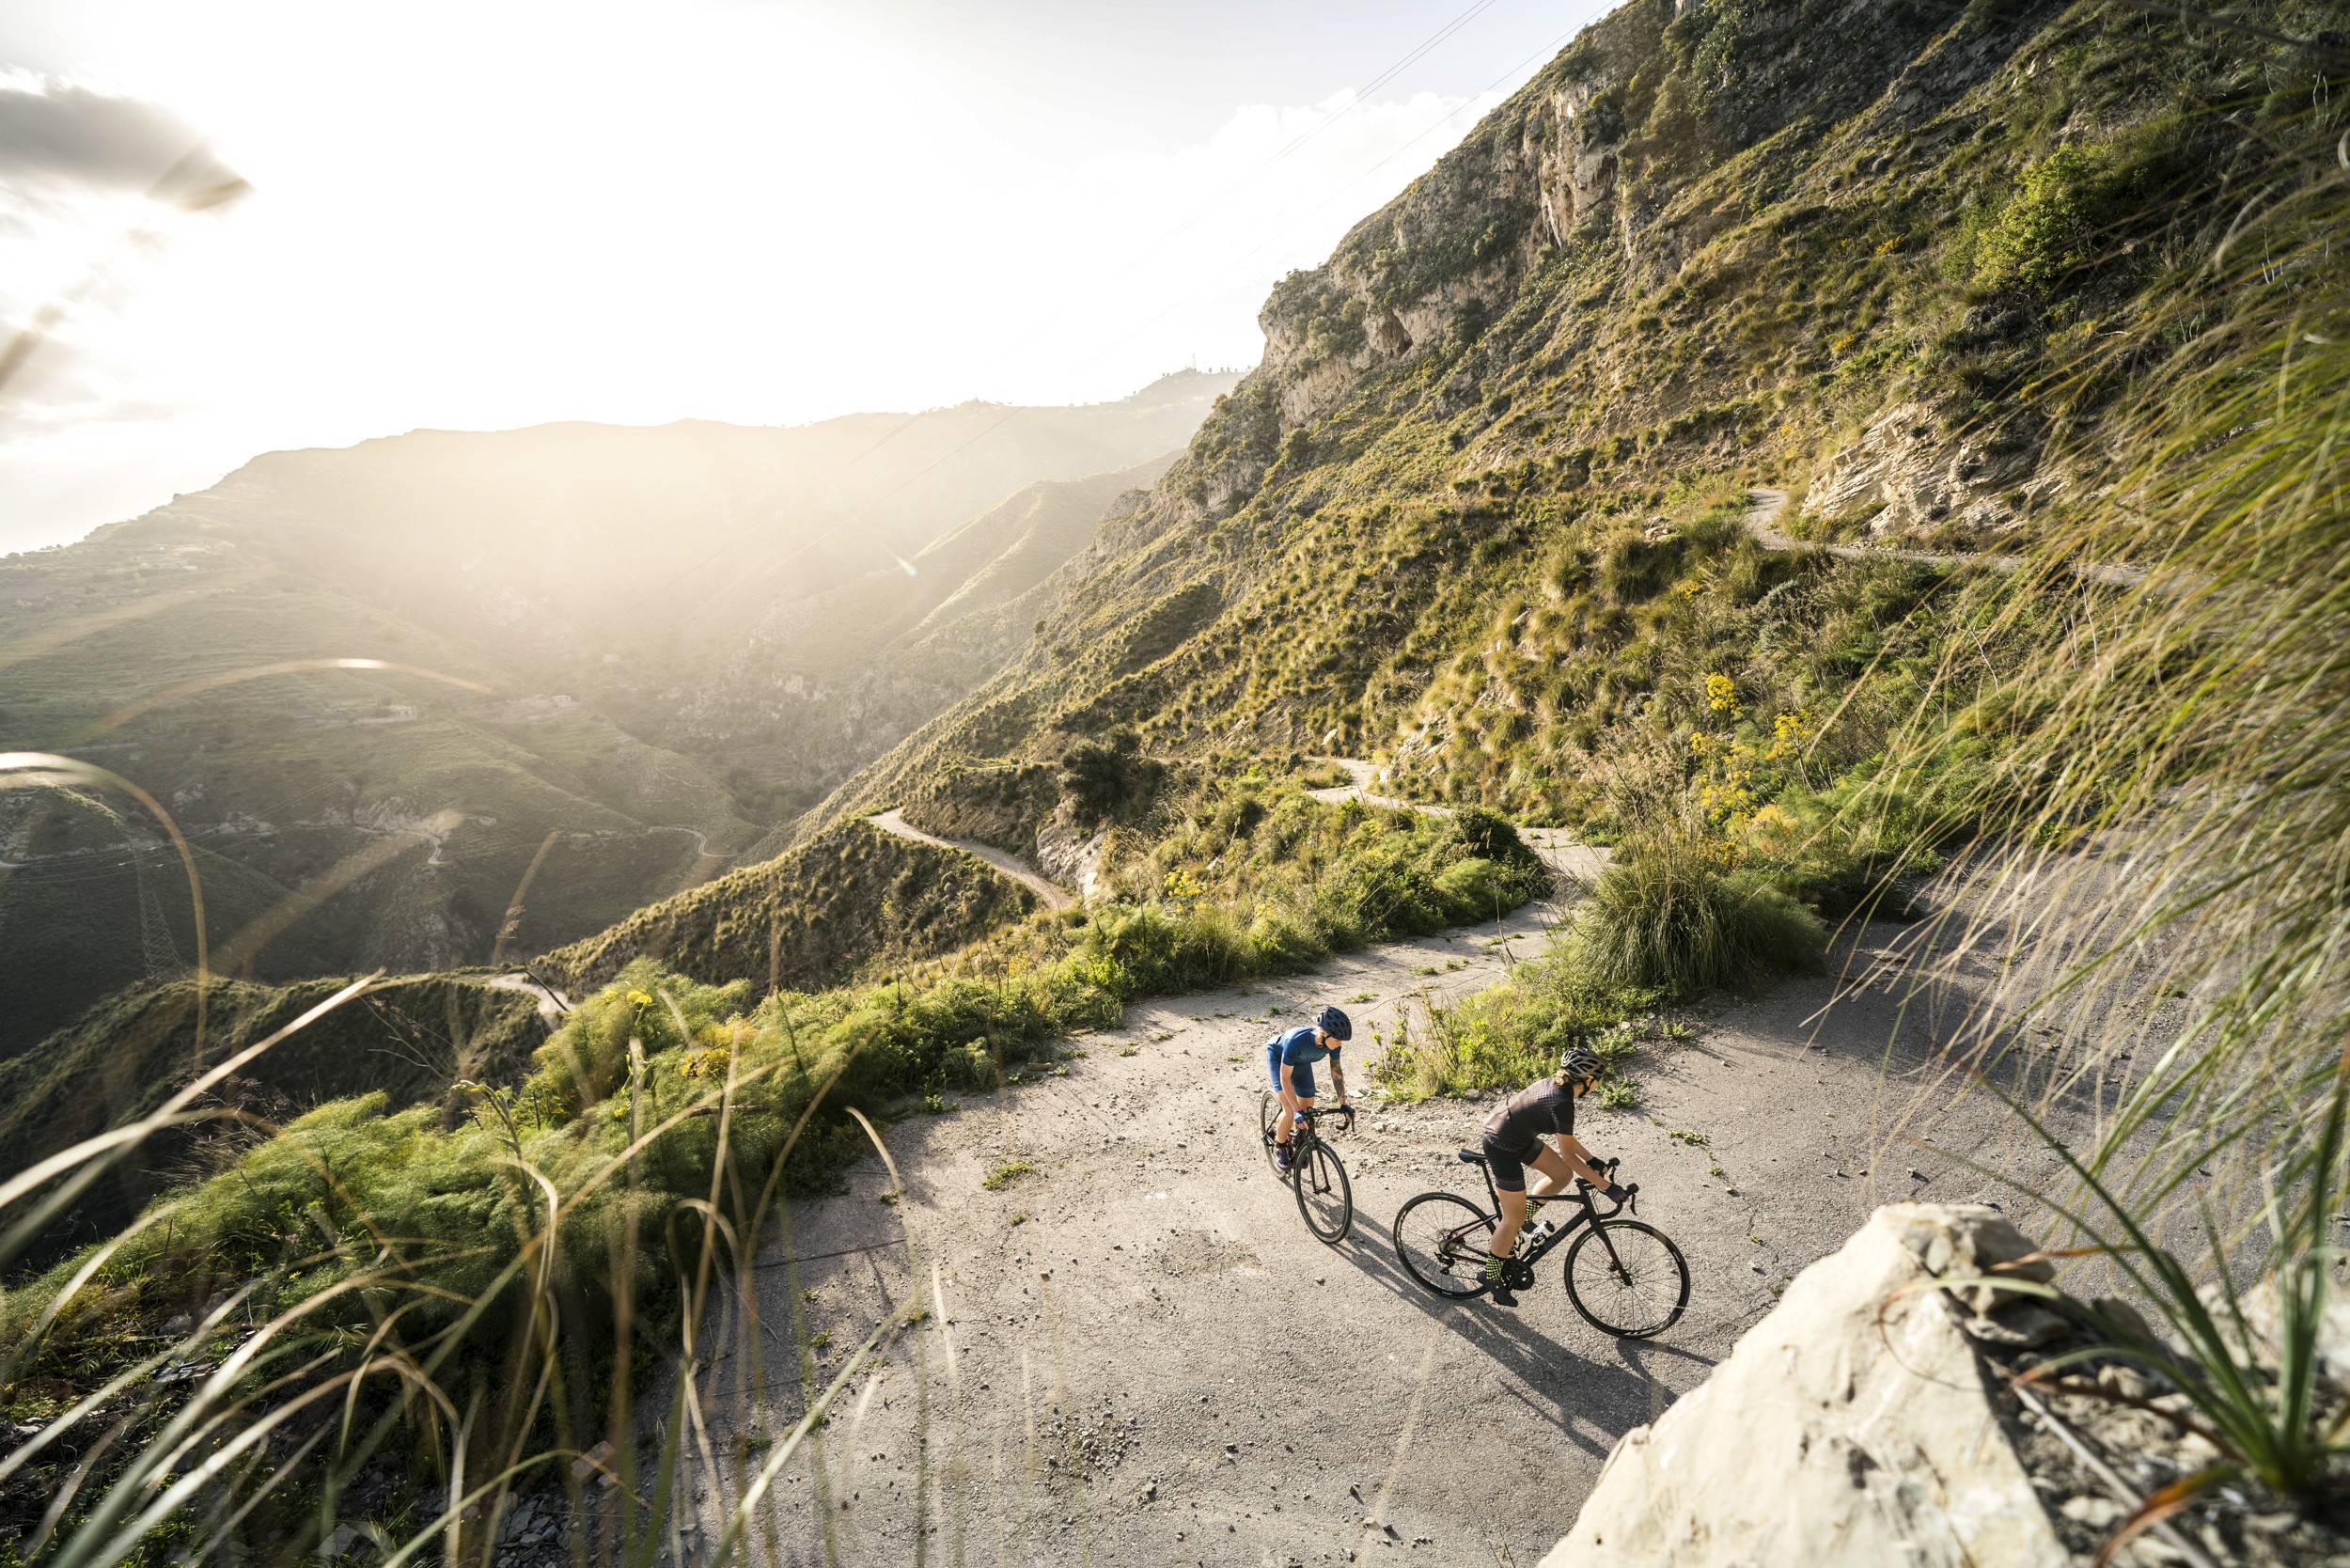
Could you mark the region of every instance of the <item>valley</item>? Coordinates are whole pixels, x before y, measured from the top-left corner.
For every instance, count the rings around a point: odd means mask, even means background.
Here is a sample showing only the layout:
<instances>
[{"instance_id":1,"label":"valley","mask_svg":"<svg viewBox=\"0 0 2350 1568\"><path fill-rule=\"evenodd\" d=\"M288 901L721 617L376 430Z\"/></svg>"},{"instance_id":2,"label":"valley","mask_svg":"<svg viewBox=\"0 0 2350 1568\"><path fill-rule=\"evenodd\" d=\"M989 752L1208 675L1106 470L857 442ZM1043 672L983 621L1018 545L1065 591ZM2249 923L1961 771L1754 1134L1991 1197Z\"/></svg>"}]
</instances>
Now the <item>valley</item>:
<instances>
[{"instance_id":1,"label":"valley","mask_svg":"<svg viewBox=\"0 0 2350 1568\"><path fill-rule=\"evenodd\" d=\"M212 488L69 547L0 560L0 746L86 759L149 789L194 846L207 906L207 936L235 972L273 980L368 968L455 968L557 948L734 865L767 859L771 826L983 679L1029 635L1017 608L1120 494L1152 478L1229 380L1189 373L1098 409L1021 410L975 405L912 417L861 416L795 431L561 427L489 436L423 431L346 451L270 454ZM0 980L1 1056L23 1050L109 991L196 962L195 904L157 822L125 797L102 792L0 797L0 935L19 955ZM760 560L672 577L669 608L641 616L634 598L663 564L753 549Z\"/></svg>"}]
</instances>

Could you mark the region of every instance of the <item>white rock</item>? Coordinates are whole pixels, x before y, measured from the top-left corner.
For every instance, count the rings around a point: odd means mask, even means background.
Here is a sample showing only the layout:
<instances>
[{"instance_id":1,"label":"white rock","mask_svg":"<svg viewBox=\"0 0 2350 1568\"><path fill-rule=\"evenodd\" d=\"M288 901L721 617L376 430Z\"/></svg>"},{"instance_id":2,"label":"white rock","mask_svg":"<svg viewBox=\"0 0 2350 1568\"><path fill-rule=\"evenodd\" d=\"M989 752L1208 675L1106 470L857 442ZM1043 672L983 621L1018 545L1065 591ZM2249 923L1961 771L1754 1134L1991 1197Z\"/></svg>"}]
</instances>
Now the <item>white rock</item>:
<instances>
[{"instance_id":1,"label":"white rock","mask_svg":"<svg viewBox=\"0 0 2350 1568\"><path fill-rule=\"evenodd\" d=\"M1971 1275L2023 1239L1988 1209L1900 1203L1880 1210L1839 1252L1807 1268L1711 1376L1650 1427L1635 1428L1616 1448L1570 1534L1543 1561L1543 1568L1871 1568L1898 1563L1909 1568L2064 1568L2069 1560L1992 1409L1953 1300L1934 1285L1930 1258L1954 1275Z\"/></svg>"}]
</instances>

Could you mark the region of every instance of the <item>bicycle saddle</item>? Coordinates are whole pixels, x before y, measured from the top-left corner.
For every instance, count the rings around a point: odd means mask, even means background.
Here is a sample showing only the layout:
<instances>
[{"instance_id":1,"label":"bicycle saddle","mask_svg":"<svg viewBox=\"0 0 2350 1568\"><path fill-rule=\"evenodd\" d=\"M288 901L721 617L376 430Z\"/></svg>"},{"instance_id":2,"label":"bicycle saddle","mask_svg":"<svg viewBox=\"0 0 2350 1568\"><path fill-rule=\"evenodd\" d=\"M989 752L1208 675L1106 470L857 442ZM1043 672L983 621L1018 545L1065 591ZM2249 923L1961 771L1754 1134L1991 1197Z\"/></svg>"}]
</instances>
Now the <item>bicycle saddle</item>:
<instances>
[{"instance_id":1,"label":"bicycle saddle","mask_svg":"<svg viewBox=\"0 0 2350 1568\"><path fill-rule=\"evenodd\" d=\"M1458 1152L1458 1159L1463 1163L1482 1165L1486 1163L1486 1156L1480 1151L1463 1149Z\"/></svg>"}]
</instances>

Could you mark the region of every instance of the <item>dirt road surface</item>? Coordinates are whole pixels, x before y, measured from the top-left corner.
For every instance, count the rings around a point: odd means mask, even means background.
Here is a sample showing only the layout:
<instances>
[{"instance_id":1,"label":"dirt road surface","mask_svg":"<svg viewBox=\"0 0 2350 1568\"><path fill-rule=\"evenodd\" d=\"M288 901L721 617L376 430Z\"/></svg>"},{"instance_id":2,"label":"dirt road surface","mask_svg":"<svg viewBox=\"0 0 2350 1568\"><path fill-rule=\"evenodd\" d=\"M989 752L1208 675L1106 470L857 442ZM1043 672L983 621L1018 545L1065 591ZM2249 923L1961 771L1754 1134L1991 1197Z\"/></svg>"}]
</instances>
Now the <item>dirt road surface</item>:
<instances>
[{"instance_id":1,"label":"dirt road surface","mask_svg":"<svg viewBox=\"0 0 2350 1568\"><path fill-rule=\"evenodd\" d=\"M1266 1038L1326 999L1349 1008L1358 1024L1350 1087L1363 1099L1370 1062L1402 1010L1487 985L1539 947L1548 910L1528 910L1501 924L1334 959L1317 975L1136 1007L1121 1028L1081 1038L1076 1056L948 1115L916 1115L883 1129L904 1190L876 1158L853 1170L843 1195L795 1203L761 1253L754 1327L732 1295L713 1325L716 1362L697 1382L709 1425L692 1489L706 1524L677 1543L685 1561L705 1559L721 1508L802 1413L802 1376L820 1388L894 1304L914 1297L932 1314L854 1383L761 1504L750 1560L781 1564L1532 1563L1566 1530L1616 1440L1697 1384L1801 1267L1837 1247L1881 1201L2004 1197L1951 1155L2013 1163L2013 1134L1932 1059L1958 1021L1893 982L1895 948L1922 940L1923 928L1875 923L1842 941L1826 975L1683 1021L1690 1040L1652 1039L1633 1067L1644 1092L1637 1111L1586 1113L1586 1141L1642 1185L1638 1213L1677 1238L1695 1276L1686 1317L1654 1342L1618 1341L1583 1323L1564 1297L1556 1253L1517 1310L1434 1299L1397 1267L1386 1228L1404 1199L1431 1187L1480 1190L1454 1150L1475 1141L1485 1101L1368 1107L1355 1133L1335 1138L1355 1180L1355 1227L1335 1248L1316 1242L1262 1161L1256 1126ZM1919 1097L1934 1112L1901 1121Z\"/></svg>"},{"instance_id":2,"label":"dirt road surface","mask_svg":"<svg viewBox=\"0 0 2350 1568\"><path fill-rule=\"evenodd\" d=\"M1010 853L977 840L934 837L904 822L899 810L895 808L868 818L874 826L903 839L939 848L966 853L1032 890L1051 909L1067 908L1078 902L1073 892L1042 876L1036 870Z\"/></svg>"}]
</instances>

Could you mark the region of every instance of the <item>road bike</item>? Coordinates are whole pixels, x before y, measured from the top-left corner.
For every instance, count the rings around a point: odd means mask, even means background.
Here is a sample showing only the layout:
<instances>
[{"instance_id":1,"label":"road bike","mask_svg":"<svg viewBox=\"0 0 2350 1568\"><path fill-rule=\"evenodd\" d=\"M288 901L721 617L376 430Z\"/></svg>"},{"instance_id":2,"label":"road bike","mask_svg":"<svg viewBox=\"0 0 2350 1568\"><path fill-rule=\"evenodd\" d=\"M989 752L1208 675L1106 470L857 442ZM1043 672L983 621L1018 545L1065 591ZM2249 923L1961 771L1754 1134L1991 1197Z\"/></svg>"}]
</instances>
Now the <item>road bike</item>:
<instances>
[{"instance_id":1,"label":"road bike","mask_svg":"<svg viewBox=\"0 0 2350 1568\"><path fill-rule=\"evenodd\" d=\"M1512 1257L1505 1262L1500 1283L1513 1293L1532 1287L1540 1261L1573 1237L1564 1263L1564 1285L1576 1310L1596 1328L1620 1338L1646 1340L1677 1323L1688 1301L1690 1283L1686 1262L1671 1239L1644 1221L1621 1216L1633 1208L1638 1185L1626 1186L1623 1199L1603 1213L1589 1181L1577 1177L1572 1192L1548 1200L1543 1214L1522 1230ZM1430 1191L1406 1201L1397 1215L1392 1235L1399 1261L1416 1281L1439 1295L1466 1300L1493 1288L1482 1278L1491 1241L1500 1223L1499 1202L1486 1156L1480 1151L1462 1150L1458 1159L1480 1168L1488 1189L1489 1210L1449 1191ZM1612 1183L1618 1161L1611 1159L1601 1168ZM1559 1210L1571 1211L1562 1223L1553 1216Z\"/></svg>"},{"instance_id":2,"label":"road bike","mask_svg":"<svg viewBox=\"0 0 2350 1568\"><path fill-rule=\"evenodd\" d=\"M1293 1132L1289 1147L1292 1167L1284 1172L1277 1160L1276 1118L1284 1113L1278 1096L1269 1090L1261 1091L1261 1136L1267 1163L1277 1178L1292 1185L1300 1213L1312 1234L1326 1245L1335 1246L1348 1235L1354 1215L1350 1184L1342 1163L1319 1134L1319 1121L1325 1115L1341 1115L1350 1129L1354 1121L1354 1109L1308 1108L1304 1123Z\"/></svg>"}]
</instances>

